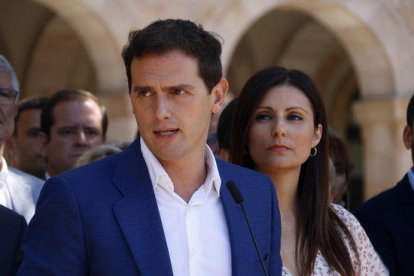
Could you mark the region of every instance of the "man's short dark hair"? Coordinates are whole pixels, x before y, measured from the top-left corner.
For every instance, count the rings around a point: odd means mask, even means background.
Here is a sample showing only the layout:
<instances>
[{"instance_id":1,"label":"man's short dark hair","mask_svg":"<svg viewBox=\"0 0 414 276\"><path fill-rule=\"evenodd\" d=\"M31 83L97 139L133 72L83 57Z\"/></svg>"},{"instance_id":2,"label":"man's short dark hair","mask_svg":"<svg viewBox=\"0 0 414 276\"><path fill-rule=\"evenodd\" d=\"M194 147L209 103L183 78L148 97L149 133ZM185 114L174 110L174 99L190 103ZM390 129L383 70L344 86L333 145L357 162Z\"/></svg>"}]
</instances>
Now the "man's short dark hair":
<instances>
[{"instance_id":1,"label":"man's short dark hair","mask_svg":"<svg viewBox=\"0 0 414 276\"><path fill-rule=\"evenodd\" d=\"M407 108L407 117L406 115L407 121L407 126L412 127L413 127L414 119L414 94L412 95Z\"/></svg>"},{"instance_id":2,"label":"man's short dark hair","mask_svg":"<svg viewBox=\"0 0 414 276\"><path fill-rule=\"evenodd\" d=\"M49 141L50 137L50 131L52 126L55 122L54 109L59 103L64 102L84 100L88 100L89 99L95 102L99 106L102 113L102 134L103 140L105 140L108 123L108 118L106 108L102 104L98 98L90 92L85 90L79 89L64 89L57 92L50 97L43 109L41 115L41 127L42 131L46 134Z\"/></svg>"},{"instance_id":3,"label":"man's short dark hair","mask_svg":"<svg viewBox=\"0 0 414 276\"><path fill-rule=\"evenodd\" d=\"M122 55L127 74L129 91L131 91L131 65L133 58L140 58L149 54L164 54L171 51L178 50L196 59L198 63L199 74L210 93L213 88L222 78L222 67L220 58L221 52L221 38L216 34L205 31L201 25L197 25L193 22L188 20L173 19L155 21L143 29L129 32L129 41L123 48Z\"/></svg>"},{"instance_id":4,"label":"man's short dark hair","mask_svg":"<svg viewBox=\"0 0 414 276\"><path fill-rule=\"evenodd\" d=\"M15 118L15 127L13 132L13 136L17 136L17 127L21 114L25 111L34 109L35 110L42 110L46 104L47 102L47 97L43 96L35 96L33 97L28 98L21 100L18 104L18 109L17 114Z\"/></svg>"}]
</instances>

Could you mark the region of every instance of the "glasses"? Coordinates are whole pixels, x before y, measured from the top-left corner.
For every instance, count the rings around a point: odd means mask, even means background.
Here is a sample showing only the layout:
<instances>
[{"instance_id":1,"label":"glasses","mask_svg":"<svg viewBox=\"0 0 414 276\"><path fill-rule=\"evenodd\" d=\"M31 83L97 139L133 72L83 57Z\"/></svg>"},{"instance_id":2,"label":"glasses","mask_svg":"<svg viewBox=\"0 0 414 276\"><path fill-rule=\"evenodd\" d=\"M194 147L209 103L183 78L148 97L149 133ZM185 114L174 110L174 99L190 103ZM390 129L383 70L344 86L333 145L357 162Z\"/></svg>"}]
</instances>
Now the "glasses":
<instances>
[{"instance_id":1,"label":"glasses","mask_svg":"<svg viewBox=\"0 0 414 276\"><path fill-rule=\"evenodd\" d=\"M0 88L0 104L6 105L10 105L15 103L17 99L18 93L16 90L7 88Z\"/></svg>"}]
</instances>

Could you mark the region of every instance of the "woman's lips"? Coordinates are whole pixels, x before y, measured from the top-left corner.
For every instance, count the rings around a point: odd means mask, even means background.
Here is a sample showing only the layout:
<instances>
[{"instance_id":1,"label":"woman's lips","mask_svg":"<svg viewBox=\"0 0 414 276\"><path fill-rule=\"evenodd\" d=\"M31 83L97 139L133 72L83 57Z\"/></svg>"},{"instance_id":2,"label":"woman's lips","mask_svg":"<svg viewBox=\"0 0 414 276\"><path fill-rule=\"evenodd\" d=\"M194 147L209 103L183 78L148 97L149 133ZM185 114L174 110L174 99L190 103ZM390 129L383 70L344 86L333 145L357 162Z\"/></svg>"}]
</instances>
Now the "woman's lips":
<instances>
[{"instance_id":1,"label":"woman's lips","mask_svg":"<svg viewBox=\"0 0 414 276\"><path fill-rule=\"evenodd\" d=\"M273 145L269 147L268 146L268 150L281 151L285 151L290 149L290 148L284 145L278 144L277 145Z\"/></svg>"}]
</instances>

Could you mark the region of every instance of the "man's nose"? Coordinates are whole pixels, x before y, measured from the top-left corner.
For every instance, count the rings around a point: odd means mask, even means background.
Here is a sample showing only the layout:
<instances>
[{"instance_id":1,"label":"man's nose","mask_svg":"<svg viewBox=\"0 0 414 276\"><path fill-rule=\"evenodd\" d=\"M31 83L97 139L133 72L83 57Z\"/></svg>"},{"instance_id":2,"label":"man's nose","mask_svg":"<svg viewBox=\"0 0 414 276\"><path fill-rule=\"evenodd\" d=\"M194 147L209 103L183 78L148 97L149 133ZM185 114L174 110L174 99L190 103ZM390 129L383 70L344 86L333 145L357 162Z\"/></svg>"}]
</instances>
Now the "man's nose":
<instances>
[{"instance_id":1,"label":"man's nose","mask_svg":"<svg viewBox=\"0 0 414 276\"><path fill-rule=\"evenodd\" d=\"M79 145L84 146L89 144L86 134L84 130L80 130L77 132L76 139L76 144Z\"/></svg>"},{"instance_id":2,"label":"man's nose","mask_svg":"<svg viewBox=\"0 0 414 276\"><path fill-rule=\"evenodd\" d=\"M158 96L156 100L155 109L155 115L158 120L166 120L170 118L171 117L170 108L170 103L166 96Z\"/></svg>"}]
</instances>

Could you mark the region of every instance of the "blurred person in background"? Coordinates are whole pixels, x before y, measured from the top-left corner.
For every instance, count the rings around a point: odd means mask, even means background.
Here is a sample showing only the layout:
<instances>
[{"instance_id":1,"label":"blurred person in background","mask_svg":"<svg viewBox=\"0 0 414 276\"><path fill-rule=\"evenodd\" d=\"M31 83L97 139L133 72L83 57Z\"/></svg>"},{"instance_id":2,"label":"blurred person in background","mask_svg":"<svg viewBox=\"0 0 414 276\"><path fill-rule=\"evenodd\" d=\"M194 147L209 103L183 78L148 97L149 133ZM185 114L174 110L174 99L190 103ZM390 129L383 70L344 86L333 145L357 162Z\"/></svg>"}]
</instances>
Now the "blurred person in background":
<instances>
[{"instance_id":1,"label":"blurred person in background","mask_svg":"<svg viewBox=\"0 0 414 276\"><path fill-rule=\"evenodd\" d=\"M40 179L16 169L10 168L3 156L5 151L6 142L12 135L14 127L14 122L17 111L17 103L19 95L19 84L14 70L8 61L4 56L0 55L0 167L0 204L8 208L25 217L26 221L29 222L34 214L36 203L43 185L44 181Z\"/></svg>"},{"instance_id":2,"label":"blurred person in background","mask_svg":"<svg viewBox=\"0 0 414 276\"><path fill-rule=\"evenodd\" d=\"M79 89L66 89L57 92L50 97L41 114L41 125L43 140L46 150L45 154L46 158L46 172L45 177L47 180L50 176L54 176L74 168L78 159L83 153L92 148L101 144L105 141L108 124L108 120L106 110L97 97L87 91Z\"/></svg>"},{"instance_id":3,"label":"blurred person in background","mask_svg":"<svg viewBox=\"0 0 414 276\"><path fill-rule=\"evenodd\" d=\"M45 105L47 101L47 97L38 96L25 99L20 101L18 105L18 109L15 121L13 134L7 142L7 154L9 158L10 166L40 178L44 178L46 168L45 157L45 150L43 141L41 137L40 117L42 109Z\"/></svg>"},{"instance_id":4,"label":"blurred person in background","mask_svg":"<svg viewBox=\"0 0 414 276\"><path fill-rule=\"evenodd\" d=\"M351 180L350 175L353 165L350 159L349 153L346 145L344 141L337 136L333 131L328 131L329 147L329 153L330 157L333 162L335 170L335 177L332 183L332 203L338 204L347 209L349 209L349 191Z\"/></svg>"},{"instance_id":5,"label":"blurred person in background","mask_svg":"<svg viewBox=\"0 0 414 276\"><path fill-rule=\"evenodd\" d=\"M218 121L217 128L217 137L219 150L218 154L222 160L228 161L229 152L230 144L230 136L234 114L235 108L237 103L236 99L234 99L228 103L221 113Z\"/></svg>"},{"instance_id":6,"label":"blurred person in background","mask_svg":"<svg viewBox=\"0 0 414 276\"><path fill-rule=\"evenodd\" d=\"M359 207L355 213L368 235L377 251L388 268L391 275L405 276L414 275L414 167L412 167L402 179L393 187L375 196ZM414 164L414 95L412 95L407 108L406 119L406 125L402 134L403 141L406 148L411 151L412 161Z\"/></svg>"},{"instance_id":7,"label":"blurred person in background","mask_svg":"<svg viewBox=\"0 0 414 276\"><path fill-rule=\"evenodd\" d=\"M112 143L110 144L103 144L95 147L83 153L76 163L76 167L78 167L83 166L92 162L96 161L114 154L122 152L127 146L125 146L125 143Z\"/></svg>"}]
</instances>

